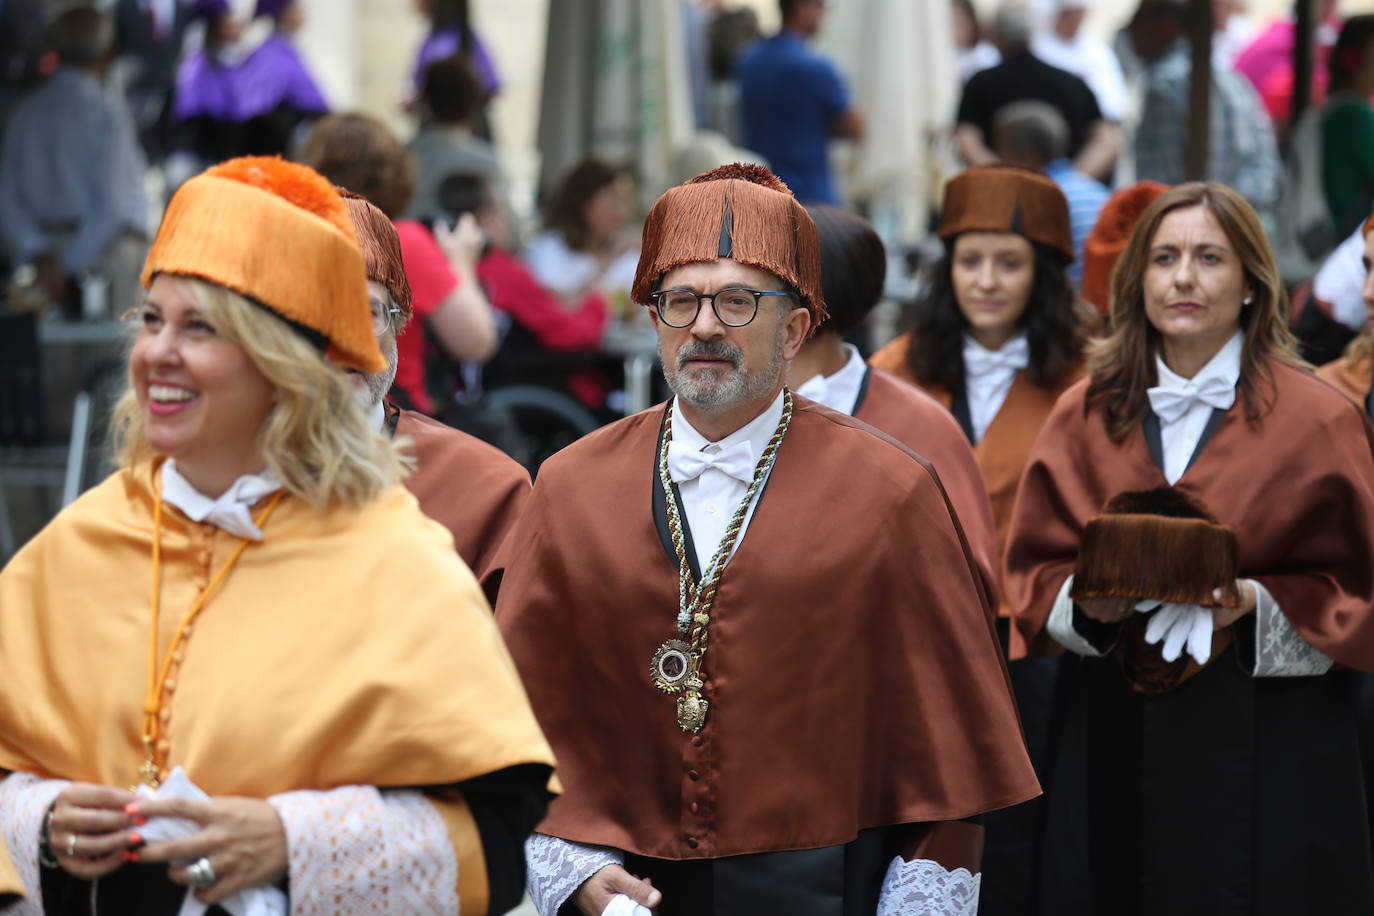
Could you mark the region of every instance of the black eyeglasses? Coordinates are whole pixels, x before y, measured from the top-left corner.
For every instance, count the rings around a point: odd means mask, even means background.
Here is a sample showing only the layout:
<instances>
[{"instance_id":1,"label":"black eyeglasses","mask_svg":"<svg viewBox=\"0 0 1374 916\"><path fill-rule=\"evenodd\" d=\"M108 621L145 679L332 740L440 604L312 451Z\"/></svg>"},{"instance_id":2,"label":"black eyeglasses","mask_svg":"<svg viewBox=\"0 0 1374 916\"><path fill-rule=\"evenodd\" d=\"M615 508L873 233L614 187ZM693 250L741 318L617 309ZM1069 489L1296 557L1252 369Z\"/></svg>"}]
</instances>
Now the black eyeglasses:
<instances>
[{"instance_id":1,"label":"black eyeglasses","mask_svg":"<svg viewBox=\"0 0 1374 916\"><path fill-rule=\"evenodd\" d=\"M756 316L760 299L765 296L793 296L792 292L773 290L756 290L739 286L720 290L714 294L702 294L690 289L672 289L653 292L649 296L659 317L666 325L676 328L685 328L695 323L703 300L710 301L714 314L721 323L730 327L741 327L749 324Z\"/></svg>"}]
</instances>

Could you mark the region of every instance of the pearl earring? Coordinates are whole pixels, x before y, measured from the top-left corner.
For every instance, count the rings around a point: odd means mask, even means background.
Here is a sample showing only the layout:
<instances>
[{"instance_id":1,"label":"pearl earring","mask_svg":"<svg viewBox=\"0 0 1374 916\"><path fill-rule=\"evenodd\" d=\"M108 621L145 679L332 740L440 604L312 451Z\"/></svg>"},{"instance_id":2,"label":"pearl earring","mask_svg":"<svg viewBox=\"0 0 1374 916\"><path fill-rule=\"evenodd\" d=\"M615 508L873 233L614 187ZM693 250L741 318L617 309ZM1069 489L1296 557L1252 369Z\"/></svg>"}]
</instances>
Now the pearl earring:
<instances>
[{"instance_id":1,"label":"pearl earring","mask_svg":"<svg viewBox=\"0 0 1374 916\"><path fill-rule=\"evenodd\" d=\"M1248 295L1243 298L1242 302L1244 306L1248 306L1252 304L1253 296Z\"/></svg>"}]
</instances>

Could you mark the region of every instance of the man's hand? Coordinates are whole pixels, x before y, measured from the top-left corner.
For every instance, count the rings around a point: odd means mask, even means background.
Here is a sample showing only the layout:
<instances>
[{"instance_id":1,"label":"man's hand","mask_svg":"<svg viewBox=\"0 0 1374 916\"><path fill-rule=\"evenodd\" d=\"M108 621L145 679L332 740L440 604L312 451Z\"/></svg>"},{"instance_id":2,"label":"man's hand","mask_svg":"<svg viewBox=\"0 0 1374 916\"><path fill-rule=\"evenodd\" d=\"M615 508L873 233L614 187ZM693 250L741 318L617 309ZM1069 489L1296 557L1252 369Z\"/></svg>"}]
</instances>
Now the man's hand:
<instances>
[{"instance_id":1,"label":"man's hand","mask_svg":"<svg viewBox=\"0 0 1374 916\"><path fill-rule=\"evenodd\" d=\"M1085 615L1094 620L1104 623L1117 623L1130 617L1135 611L1136 599L1128 598L1084 598L1075 602Z\"/></svg>"},{"instance_id":2,"label":"man's hand","mask_svg":"<svg viewBox=\"0 0 1374 916\"><path fill-rule=\"evenodd\" d=\"M655 908L662 898L661 892L654 888L649 880L637 878L629 873L621 866L612 864L604 867L583 883L573 895L572 902L586 916L600 916L612 898L619 894L625 894L640 904L651 909Z\"/></svg>"}]
</instances>

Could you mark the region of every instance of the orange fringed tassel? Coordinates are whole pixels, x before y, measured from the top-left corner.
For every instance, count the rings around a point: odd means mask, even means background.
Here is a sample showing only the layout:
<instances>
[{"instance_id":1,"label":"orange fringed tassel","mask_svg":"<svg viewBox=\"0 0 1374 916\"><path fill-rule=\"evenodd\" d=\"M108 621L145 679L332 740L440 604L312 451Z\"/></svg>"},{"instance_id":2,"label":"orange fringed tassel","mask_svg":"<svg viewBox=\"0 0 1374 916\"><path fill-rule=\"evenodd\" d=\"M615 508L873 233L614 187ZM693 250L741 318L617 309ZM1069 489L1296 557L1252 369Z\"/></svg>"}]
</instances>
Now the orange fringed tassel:
<instances>
[{"instance_id":1,"label":"orange fringed tassel","mask_svg":"<svg viewBox=\"0 0 1374 916\"><path fill-rule=\"evenodd\" d=\"M1176 488L1161 488L1149 491L1122 493L1108 502L1102 513L1086 524L1071 593L1074 599L1102 597L1147 598L1217 607L1214 589L1222 589L1221 607L1234 607L1241 601L1235 584L1238 574L1238 549L1234 533L1215 519L1202 504Z\"/></svg>"}]
</instances>

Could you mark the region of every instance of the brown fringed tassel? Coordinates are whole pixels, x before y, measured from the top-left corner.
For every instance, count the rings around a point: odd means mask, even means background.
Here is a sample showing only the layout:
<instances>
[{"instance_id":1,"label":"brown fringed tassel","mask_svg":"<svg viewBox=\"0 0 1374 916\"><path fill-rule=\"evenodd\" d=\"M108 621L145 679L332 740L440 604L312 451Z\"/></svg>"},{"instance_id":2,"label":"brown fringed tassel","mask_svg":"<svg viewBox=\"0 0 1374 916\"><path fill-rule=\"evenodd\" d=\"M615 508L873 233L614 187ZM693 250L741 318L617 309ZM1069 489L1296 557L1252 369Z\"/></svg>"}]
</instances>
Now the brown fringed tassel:
<instances>
[{"instance_id":1,"label":"brown fringed tassel","mask_svg":"<svg viewBox=\"0 0 1374 916\"><path fill-rule=\"evenodd\" d=\"M1235 584L1238 574L1238 549L1234 532L1220 523L1196 500L1173 487L1121 494L1108 503L1102 514L1088 522L1085 527L1070 595L1075 599L1107 597L1147 598L1217 607L1214 589L1222 589L1221 607L1234 607L1241 601Z\"/></svg>"},{"instance_id":2,"label":"brown fringed tassel","mask_svg":"<svg viewBox=\"0 0 1374 916\"><path fill-rule=\"evenodd\" d=\"M727 213L731 258L774 274L797 289L812 316L813 329L826 315L820 281L819 244L813 221L784 185L762 167L734 165L711 171L665 193L655 204L646 218L640 259L631 293L633 300L644 304L663 274L687 263L717 261Z\"/></svg>"}]
</instances>

